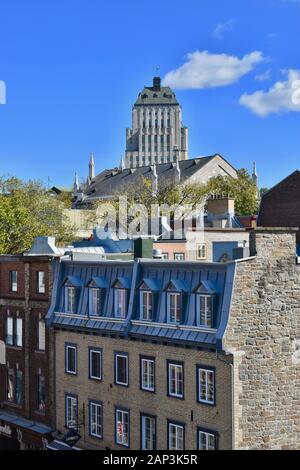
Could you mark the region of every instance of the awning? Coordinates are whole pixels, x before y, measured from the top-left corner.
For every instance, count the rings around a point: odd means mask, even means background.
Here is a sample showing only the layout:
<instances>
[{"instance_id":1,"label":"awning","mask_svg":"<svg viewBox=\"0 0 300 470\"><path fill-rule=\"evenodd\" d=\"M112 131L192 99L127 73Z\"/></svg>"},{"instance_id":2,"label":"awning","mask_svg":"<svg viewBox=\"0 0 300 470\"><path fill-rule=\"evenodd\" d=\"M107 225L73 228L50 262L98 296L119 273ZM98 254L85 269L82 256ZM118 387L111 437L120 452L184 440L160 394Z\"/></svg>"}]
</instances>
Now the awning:
<instances>
[{"instance_id":1,"label":"awning","mask_svg":"<svg viewBox=\"0 0 300 470\"><path fill-rule=\"evenodd\" d=\"M35 422L14 414L3 411L4 412L0 412L0 421L3 421L8 423L16 427L23 428L36 433L45 435L50 433L54 430L52 428L41 423Z\"/></svg>"},{"instance_id":2,"label":"awning","mask_svg":"<svg viewBox=\"0 0 300 470\"><path fill-rule=\"evenodd\" d=\"M75 447L71 447L62 441L55 440L48 444L47 446L47 450L48 450L61 451L59 450L65 451L80 450L82 450L78 448L74 446Z\"/></svg>"}]
</instances>

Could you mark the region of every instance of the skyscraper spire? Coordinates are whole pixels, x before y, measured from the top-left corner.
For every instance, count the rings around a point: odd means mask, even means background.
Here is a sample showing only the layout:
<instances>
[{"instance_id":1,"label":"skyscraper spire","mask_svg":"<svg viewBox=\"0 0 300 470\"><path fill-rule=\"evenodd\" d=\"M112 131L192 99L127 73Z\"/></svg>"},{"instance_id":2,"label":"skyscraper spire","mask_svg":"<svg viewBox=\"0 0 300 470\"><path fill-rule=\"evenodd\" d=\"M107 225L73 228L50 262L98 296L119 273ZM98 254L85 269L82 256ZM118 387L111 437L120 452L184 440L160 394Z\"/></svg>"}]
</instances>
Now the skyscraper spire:
<instances>
[{"instance_id":1,"label":"skyscraper spire","mask_svg":"<svg viewBox=\"0 0 300 470\"><path fill-rule=\"evenodd\" d=\"M123 157L124 156L121 156L120 161L119 169L122 171L125 169L125 163Z\"/></svg>"},{"instance_id":2,"label":"skyscraper spire","mask_svg":"<svg viewBox=\"0 0 300 470\"><path fill-rule=\"evenodd\" d=\"M95 175L95 167L94 156L93 152L90 153L89 166L89 180L90 182L94 179Z\"/></svg>"},{"instance_id":3,"label":"skyscraper spire","mask_svg":"<svg viewBox=\"0 0 300 470\"><path fill-rule=\"evenodd\" d=\"M75 173L74 181L73 186L73 191L75 195L79 190L79 182L77 173Z\"/></svg>"}]
</instances>

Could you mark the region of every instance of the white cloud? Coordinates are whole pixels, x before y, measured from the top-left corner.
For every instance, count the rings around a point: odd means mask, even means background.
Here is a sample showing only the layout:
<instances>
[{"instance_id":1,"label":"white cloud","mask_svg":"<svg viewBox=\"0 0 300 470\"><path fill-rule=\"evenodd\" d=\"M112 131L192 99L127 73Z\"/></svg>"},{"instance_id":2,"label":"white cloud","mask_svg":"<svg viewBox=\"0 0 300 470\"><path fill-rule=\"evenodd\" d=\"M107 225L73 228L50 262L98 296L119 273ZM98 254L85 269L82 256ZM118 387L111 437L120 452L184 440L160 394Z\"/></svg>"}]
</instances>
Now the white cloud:
<instances>
[{"instance_id":1,"label":"white cloud","mask_svg":"<svg viewBox=\"0 0 300 470\"><path fill-rule=\"evenodd\" d=\"M256 51L246 55L242 58L225 54L211 54L207 51L197 51L187 54L187 61L180 67L167 73L163 80L163 84L179 89L199 89L226 86L236 82L242 77L251 71L255 65L265 60L262 52Z\"/></svg>"},{"instance_id":2,"label":"white cloud","mask_svg":"<svg viewBox=\"0 0 300 470\"><path fill-rule=\"evenodd\" d=\"M256 114L262 117L266 117L271 114L279 114L291 112L300 112L300 70L294 70L292 69L284 72L287 76L286 80L277 82L267 91L257 91L252 94L243 94L239 101L241 105L246 107Z\"/></svg>"},{"instance_id":3,"label":"white cloud","mask_svg":"<svg viewBox=\"0 0 300 470\"><path fill-rule=\"evenodd\" d=\"M219 23L212 33L212 36L216 38L217 39L222 39L224 34L227 32L228 32L232 31L235 21L234 19L231 19L223 23Z\"/></svg>"},{"instance_id":4,"label":"white cloud","mask_svg":"<svg viewBox=\"0 0 300 470\"><path fill-rule=\"evenodd\" d=\"M262 81L266 81L271 80L271 72L272 71L268 70L263 73L255 76L255 80L262 82Z\"/></svg>"}]
</instances>

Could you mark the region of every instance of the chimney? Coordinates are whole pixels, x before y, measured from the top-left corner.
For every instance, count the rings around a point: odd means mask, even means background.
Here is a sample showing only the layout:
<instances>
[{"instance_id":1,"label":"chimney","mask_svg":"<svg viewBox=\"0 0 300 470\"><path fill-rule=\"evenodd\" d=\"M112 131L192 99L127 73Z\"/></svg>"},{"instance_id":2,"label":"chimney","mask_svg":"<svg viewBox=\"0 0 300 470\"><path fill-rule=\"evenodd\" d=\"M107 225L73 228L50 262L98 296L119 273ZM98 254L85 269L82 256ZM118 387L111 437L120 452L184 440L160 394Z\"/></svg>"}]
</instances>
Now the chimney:
<instances>
[{"instance_id":1,"label":"chimney","mask_svg":"<svg viewBox=\"0 0 300 470\"><path fill-rule=\"evenodd\" d=\"M153 257L153 240L148 238L139 238L134 240L134 258L141 258L152 259Z\"/></svg>"},{"instance_id":2,"label":"chimney","mask_svg":"<svg viewBox=\"0 0 300 470\"><path fill-rule=\"evenodd\" d=\"M220 196L221 197L216 197L210 198L207 202L207 209L208 219L212 224L213 227L220 228L227 228L232 226L232 219L235 214L235 202L233 198Z\"/></svg>"},{"instance_id":3,"label":"chimney","mask_svg":"<svg viewBox=\"0 0 300 470\"><path fill-rule=\"evenodd\" d=\"M160 91L161 89L161 78L159 77L154 77L153 80L153 91Z\"/></svg>"}]
</instances>

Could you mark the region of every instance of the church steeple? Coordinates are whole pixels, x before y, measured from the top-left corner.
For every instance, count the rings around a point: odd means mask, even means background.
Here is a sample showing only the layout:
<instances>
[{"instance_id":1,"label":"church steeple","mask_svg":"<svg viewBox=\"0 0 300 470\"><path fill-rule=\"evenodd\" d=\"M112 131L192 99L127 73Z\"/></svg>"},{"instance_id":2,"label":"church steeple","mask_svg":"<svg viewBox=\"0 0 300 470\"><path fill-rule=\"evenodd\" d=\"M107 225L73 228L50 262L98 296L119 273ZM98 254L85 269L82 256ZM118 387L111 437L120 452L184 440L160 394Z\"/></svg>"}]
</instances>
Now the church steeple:
<instances>
[{"instance_id":1,"label":"church steeple","mask_svg":"<svg viewBox=\"0 0 300 470\"><path fill-rule=\"evenodd\" d=\"M89 180L92 181L94 179L95 175L95 169L94 154L92 153L90 154L89 165Z\"/></svg>"},{"instance_id":2,"label":"church steeple","mask_svg":"<svg viewBox=\"0 0 300 470\"><path fill-rule=\"evenodd\" d=\"M79 182L78 177L76 172L75 174L73 186L73 191L75 195L79 190Z\"/></svg>"},{"instance_id":3,"label":"church steeple","mask_svg":"<svg viewBox=\"0 0 300 470\"><path fill-rule=\"evenodd\" d=\"M256 185L257 187L258 179L257 171L256 162L253 163L253 168L252 179L253 181Z\"/></svg>"}]
</instances>

